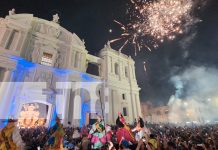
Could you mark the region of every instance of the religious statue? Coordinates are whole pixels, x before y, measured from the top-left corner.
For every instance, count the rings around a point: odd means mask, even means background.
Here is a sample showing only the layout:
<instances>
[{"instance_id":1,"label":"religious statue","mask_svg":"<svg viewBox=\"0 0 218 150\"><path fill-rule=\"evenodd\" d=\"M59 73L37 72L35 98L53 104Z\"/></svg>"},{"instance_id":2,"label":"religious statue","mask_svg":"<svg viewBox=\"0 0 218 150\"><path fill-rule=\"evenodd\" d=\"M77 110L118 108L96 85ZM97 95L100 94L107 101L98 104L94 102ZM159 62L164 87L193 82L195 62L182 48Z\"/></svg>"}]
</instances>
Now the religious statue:
<instances>
[{"instance_id":1,"label":"religious statue","mask_svg":"<svg viewBox=\"0 0 218 150\"><path fill-rule=\"evenodd\" d=\"M106 45L105 43L105 47L104 45L105 49L107 46L107 48L111 48L111 45L109 44L111 44L109 40Z\"/></svg>"},{"instance_id":2,"label":"religious statue","mask_svg":"<svg viewBox=\"0 0 218 150\"><path fill-rule=\"evenodd\" d=\"M58 14L54 14L56 15L53 15L53 22L58 23L59 23L59 19L60 19Z\"/></svg>"},{"instance_id":3,"label":"religious statue","mask_svg":"<svg viewBox=\"0 0 218 150\"><path fill-rule=\"evenodd\" d=\"M86 40L82 39L82 42L85 46L85 41Z\"/></svg>"},{"instance_id":4,"label":"religious statue","mask_svg":"<svg viewBox=\"0 0 218 150\"><path fill-rule=\"evenodd\" d=\"M15 13L15 9L13 7L13 9L9 11L9 16L16 14Z\"/></svg>"},{"instance_id":5,"label":"religious statue","mask_svg":"<svg viewBox=\"0 0 218 150\"><path fill-rule=\"evenodd\" d=\"M20 116L18 120L20 126L23 127L34 127L37 123L37 122L39 119L40 112L38 110L38 105L36 104L25 104L27 105L23 105L24 110L20 112Z\"/></svg>"}]
</instances>

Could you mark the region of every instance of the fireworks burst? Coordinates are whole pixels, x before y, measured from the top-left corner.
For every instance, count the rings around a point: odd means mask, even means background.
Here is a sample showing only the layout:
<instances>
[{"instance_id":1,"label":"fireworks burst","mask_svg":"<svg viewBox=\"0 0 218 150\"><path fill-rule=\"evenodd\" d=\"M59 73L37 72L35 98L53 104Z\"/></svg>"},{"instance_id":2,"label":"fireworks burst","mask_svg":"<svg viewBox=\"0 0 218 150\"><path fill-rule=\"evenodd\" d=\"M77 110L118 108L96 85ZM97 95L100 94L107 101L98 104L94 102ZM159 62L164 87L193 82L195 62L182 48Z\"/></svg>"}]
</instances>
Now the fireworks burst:
<instances>
[{"instance_id":1,"label":"fireworks burst","mask_svg":"<svg viewBox=\"0 0 218 150\"><path fill-rule=\"evenodd\" d=\"M143 48L147 48L150 52L152 48L158 48L159 44L167 40L174 40L177 35L181 34L186 33L187 29L188 28L197 23L196 18L192 14L195 5L194 0L156 0L152 1L140 0L130 0L132 5L128 8L128 12L130 19L130 24L125 25L115 19L114 22L118 24L123 32L120 37L110 41L112 43L118 41L123 41L123 44L119 50L120 51L129 43L133 44L135 48L135 55L137 50L139 51Z\"/></svg>"}]
</instances>

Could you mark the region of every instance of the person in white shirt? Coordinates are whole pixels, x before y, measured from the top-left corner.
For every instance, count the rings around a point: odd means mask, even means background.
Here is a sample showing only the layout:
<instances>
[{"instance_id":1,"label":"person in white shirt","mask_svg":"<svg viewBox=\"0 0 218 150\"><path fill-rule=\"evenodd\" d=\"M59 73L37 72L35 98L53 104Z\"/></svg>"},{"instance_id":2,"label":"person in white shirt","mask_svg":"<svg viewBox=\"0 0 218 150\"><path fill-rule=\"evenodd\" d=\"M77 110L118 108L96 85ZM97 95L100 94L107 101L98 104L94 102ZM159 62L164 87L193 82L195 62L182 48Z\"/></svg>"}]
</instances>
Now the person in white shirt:
<instances>
[{"instance_id":1,"label":"person in white shirt","mask_svg":"<svg viewBox=\"0 0 218 150\"><path fill-rule=\"evenodd\" d=\"M137 121L137 125L136 126L132 131L132 132L136 132L135 138L137 142L138 141L139 141L144 137L145 133L145 128L143 127L145 127L143 119L140 117L138 117Z\"/></svg>"}]
</instances>

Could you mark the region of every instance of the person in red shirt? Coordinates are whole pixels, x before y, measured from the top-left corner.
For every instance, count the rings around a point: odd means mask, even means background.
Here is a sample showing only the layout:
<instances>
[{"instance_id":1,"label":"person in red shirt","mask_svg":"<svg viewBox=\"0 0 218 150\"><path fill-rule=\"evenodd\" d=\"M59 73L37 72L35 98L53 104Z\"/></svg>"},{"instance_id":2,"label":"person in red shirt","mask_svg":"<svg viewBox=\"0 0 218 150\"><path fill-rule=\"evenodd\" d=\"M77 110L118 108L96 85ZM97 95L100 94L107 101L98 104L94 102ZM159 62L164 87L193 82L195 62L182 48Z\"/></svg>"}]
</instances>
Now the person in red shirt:
<instances>
[{"instance_id":1,"label":"person in red shirt","mask_svg":"<svg viewBox=\"0 0 218 150\"><path fill-rule=\"evenodd\" d=\"M118 117L116 121L116 125L118 126L118 131L117 129L116 135L118 143L119 143L123 140L124 140L128 141L132 143L136 143L136 141L133 134L131 130L127 125L125 121L125 119L121 113L120 114L119 112Z\"/></svg>"}]
</instances>

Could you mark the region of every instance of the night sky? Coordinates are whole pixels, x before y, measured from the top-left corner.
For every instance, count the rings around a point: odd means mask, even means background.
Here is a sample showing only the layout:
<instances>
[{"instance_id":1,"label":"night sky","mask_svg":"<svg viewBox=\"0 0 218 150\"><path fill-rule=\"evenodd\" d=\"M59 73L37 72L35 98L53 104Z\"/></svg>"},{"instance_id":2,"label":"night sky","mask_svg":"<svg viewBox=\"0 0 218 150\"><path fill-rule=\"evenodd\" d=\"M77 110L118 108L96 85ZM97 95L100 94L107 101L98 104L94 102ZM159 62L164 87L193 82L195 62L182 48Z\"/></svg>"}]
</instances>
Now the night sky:
<instances>
[{"instance_id":1,"label":"night sky","mask_svg":"<svg viewBox=\"0 0 218 150\"><path fill-rule=\"evenodd\" d=\"M218 8L218 0L208 0L208 2L204 9L197 14L203 21L192 28L197 34L196 36L185 49L181 47L180 42L186 35L177 38L176 40L164 42L158 49L155 49L151 52L145 50L138 53L136 57L134 55L134 51L131 45L123 49L123 53L130 55L136 62L136 72L138 83L142 89L140 93L141 101L151 101L157 105L162 105L168 103L169 97L175 93L175 88L169 81L172 75L182 71L191 65L211 67L218 68ZM127 25L128 21L126 13L126 8L128 0L12 0L0 0L0 17L5 17L10 9L15 8L17 13L32 13L34 16L48 20L52 20L52 15L58 13L60 17L60 25L68 30L77 34L81 39L85 39L86 46L90 54L97 55L107 41L119 36L120 32L120 28L112 21L116 19ZM121 43L112 44L113 49L119 49ZM147 61L147 72L144 71L143 66L143 61ZM112 34L108 31L112 29Z\"/></svg>"}]
</instances>

